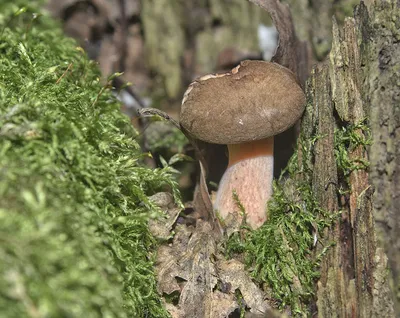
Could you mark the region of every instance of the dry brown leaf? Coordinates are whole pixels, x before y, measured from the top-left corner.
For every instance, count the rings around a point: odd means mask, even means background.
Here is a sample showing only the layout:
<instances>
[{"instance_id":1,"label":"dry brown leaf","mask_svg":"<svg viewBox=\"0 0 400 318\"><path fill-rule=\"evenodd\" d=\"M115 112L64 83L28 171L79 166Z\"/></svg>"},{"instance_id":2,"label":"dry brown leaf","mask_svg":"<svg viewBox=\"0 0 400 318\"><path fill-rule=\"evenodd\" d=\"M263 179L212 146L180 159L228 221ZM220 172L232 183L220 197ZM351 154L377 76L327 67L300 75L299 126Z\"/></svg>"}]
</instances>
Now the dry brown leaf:
<instances>
[{"instance_id":1,"label":"dry brown leaf","mask_svg":"<svg viewBox=\"0 0 400 318\"><path fill-rule=\"evenodd\" d=\"M223 318L228 317L232 313L239 307L234 295L230 294L224 293L218 290L216 290L209 294L208 295L206 313L206 317L219 318Z\"/></svg>"},{"instance_id":2,"label":"dry brown leaf","mask_svg":"<svg viewBox=\"0 0 400 318\"><path fill-rule=\"evenodd\" d=\"M200 167L200 179L197 185L194 193L193 204L195 211L201 215L204 219L209 221L215 234L220 235L222 234L222 229L218 219L215 215L212 202L206 182L206 170L203 165L202 161L199 161Z\"/></svg>"},{"instance_id":3,"label":"dry brown leaf","mask_svg":"<svg viewBox=\"0 0 400 318\"><path fill-rule=\"evenodd\" d=\"M238 211L234 211L230 213L229 213L227 217L223 220L223 223L224 231L227 237L229 237L234 233L239 232L242 226L243 222L243 217Z\"/></svg>"},{"instance_id":4,"label":"dry brown leaf","mask_svg":"<svg viewBox=\"0 0 400 318\"><path fill-rule=\"evenodd\" d=\"M223 283L230 283L232 292L236 290L240 291L246 304L246 306L250 308L250 312L258 314L262 314L266 312L269 308L269 306L265 300L263 292L261 291L251 279L245 268L244 264L234 259L228 261L224 260L219 262L218 265L219 273L219 277Z\"/></svg>"},{"instance_id":5,"label":"dry brown leaf","mask_svg":"<svg viewBox=\"0 0 400 318\"><path fill-rule=\"evenodd\" d=\"M168 246L161 246L158 251L156 270L158 283L158 289L161 294L168 295L179 292L179 299L177 307L169 303L167 308L174 317L207 317L214 318L225 317L240 308L235 293L238 289L242 296L247 308L250 312L260 314L264 313L269 309L263 293L252 281L245 269L243 264L236 260L227 261L218 251L217 246L218 239L213 232L209 223L199 219L195 227L188 227L184 225L177 225L175 229L176 233L172 244Z\"/></svg>"},{"instance_id":6,"label":"dry brown leaf","mask_svg":"<svg viewBox=\"0 0 400 318\"><path fill-rule=\"evenodd\" d=\"M154 237L161 239L167 239L171 237L171 231L182 209L177 206L174 201L172 194L167 192L161 192L153 195L149 199L163 211L165 215L165 218L153 219L149 221L149 228Z\"/></svg>"},{"instance_id":7,"label":"dry brown leaf","mask_svg":"<svg viewBox=\"0 0 400 318\"><path fill-rule=\"evenodd\" d=\"M206 317L206 311L209 306L212 292L218 281L217 276L216 268L213 260L217 252L215 239L212 236L212 231L209 223L198 220L196 228L189 229L185 226L177 226L176 231L172 247L164 246L159 248L156 267L159 293L170 294L176 291L180 291L180 295L178 307L180 312L183 313L183 317Z\"/></svg>"},{"instance_id":8,"label":"dry brown leaf","mask_svg":"<svg viewBox=\"0 0 400 318\"><path fill-rule=\"evenodd\" d=\"M171 304L167 303L164 302L164 305L167 310L170 314L172 318L179 318L184 317L184 313L180 309L175 306Z\"/></svg>"},{"instance_id":9,"label":"dry brown leaf","mask_svg":"<svg viewBox=\"0 0 400 318\"><path fill-rule=\"evenodd\" d=\"M175 292L179 292L180 294L181 289L178 283L176 278L182 276L180 269L180 266L178 262L179 253L176 253L174 249L169 246L162 246L158 249L157 256L157 262L156 267L158 286L157 286L160 293L170 295Z\"/></svg>"}]
</instances>

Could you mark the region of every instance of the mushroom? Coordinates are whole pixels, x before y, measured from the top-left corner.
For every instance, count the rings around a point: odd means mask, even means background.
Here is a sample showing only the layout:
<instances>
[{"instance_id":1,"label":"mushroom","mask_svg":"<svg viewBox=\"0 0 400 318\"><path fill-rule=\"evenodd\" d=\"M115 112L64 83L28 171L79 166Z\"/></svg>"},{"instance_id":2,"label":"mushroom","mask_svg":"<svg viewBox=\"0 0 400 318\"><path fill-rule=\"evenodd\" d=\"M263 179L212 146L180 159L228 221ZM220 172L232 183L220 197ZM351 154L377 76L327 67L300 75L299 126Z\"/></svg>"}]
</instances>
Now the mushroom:
<instances>
[{"instance_id":1,"label":"mushroom","mask_svg":"<svg viewBox=\"0 0 400 318\"><path fill-rule=\"evenodd\" d=\"M191 84L185 93L182 103L180 115L180 125L192 136L205 142L219 144L226 144L229 151L229 164L220 182L213 208L225 219L230 212L240 212L233 194L234 190L245 210L248 224L253 228L259 228L267 219L266 203L272 194L273 169L274 161L273 156L274 136L288 129L300 118L304 110L305 96L294 75L290 70L276 63L246 60L226 74L208 75L202 77Z\"/></svg>"}]
</instances>

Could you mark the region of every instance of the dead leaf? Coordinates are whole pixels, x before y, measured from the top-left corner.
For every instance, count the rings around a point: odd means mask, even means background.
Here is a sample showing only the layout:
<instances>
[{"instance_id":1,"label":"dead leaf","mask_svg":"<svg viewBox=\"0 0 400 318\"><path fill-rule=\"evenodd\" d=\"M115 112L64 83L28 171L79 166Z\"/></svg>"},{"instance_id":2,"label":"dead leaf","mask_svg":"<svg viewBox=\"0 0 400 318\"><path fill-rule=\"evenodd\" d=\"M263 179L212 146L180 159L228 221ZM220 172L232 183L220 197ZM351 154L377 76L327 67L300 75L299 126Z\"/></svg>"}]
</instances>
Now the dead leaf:
<instances>
[{"instance_id":1,"label":"dead leaf","mask_svg":"<svg viewBox=\"0 0 400 318\"><path fill-rule=\"evenodd\" d=\"M209 192L206 182L206 171L202 162L199 160L200 167L200 171L199 182L196 186L194 194L193 203L194 208L204 219L209 221L215 234L220 235L223 233L221 226L214 212L213 206Z\"/></svg>"},{"instance_id":2,"label":"dead leaf","mask_svg":"<svg viewBox=\"0 0 400 318\"><path fill-rule=\"evenodd\" d=\"M234 211L230 213L229 213L227 217L223 220L223 225L224 231L226 236L229 237L234 233L239 232L242 226L243 222L243 217L238 211Z\"/></svg>"},{"instance_id":3,"label":"dead leaf","mask_svg":"<svg viewBox=\"0 0 400 318\"><path fill-rule=\"evenodd\" d=\"M245 318L289 318L289 315L285 314L286 313L281 313L275 310L271 309L268 309L266 313L262 314L258 314L247 312L249 313L245 313Z\"/></svg>"},{"instance_id":4,"label":"dead leaf","mask_svg":"<svg viewBox=\"0 0 400 318\"><path fill-rule=\"evenodd\" d=\"M206 317L223 318L227 317L237 309L238 309L238 304L233 294L228 294L217 290L208 295L206 313Z\"/></svg>"},{"instance_id":5,"label":"dead leaf","mask_svg":"<svg viewBox=\"0 0 400 318\"><path fill-rule=\"evenodd\" d=\"M180 293L181 289L177 282L176 278L181 276L180 271L180 267L178 261L179 253L175 253L174 249L169 246L161 246L157 252L157 261L156 268L158 285L158 289L160 293L170 295L176 291Z\"/></svg>"},{"instance_id":6,"label":"dead leaf","mask_svg":"<svg viewBox=\"0 0 400 318\"><path fill-rule=\"evenodd\" d=\"M165 214L165 218L153 219L149 221L149 228L154 237L165 240L171 237L171 232L174 225L182 209L175 204L172 194L167 192L161 192L155 194L149 198L154 204L161 208L161 209Z\"/></svg>"},{"instance_id":7,"label":"dead leaf","mask_svg":"<svg viewBox=\"0 0 400 318\"><path fill-rule=\"evenodd\" d=\"M169 304L167 308L174 317L206 317L213 318L226 317L240 307L235 293L238 289L241 294L248 310L253 313L261 314L266 313L269 308L262 290L252 281L243 264L236 260L227 261L217 247L220 235L215 235L209 223L198 219L196 227L189 227L180 224L175 227L176 234L171 245L167 246L161 246L158 251L156 268L159 293L166 295L170 295L174 293L179 293L179 300L177 306Z\"/></svg>"},{"instance_id":8,"label":"dead leaf","mask_svg":"<svg viewBox=\"0 0 400 318\"><path fill-rule=\"evenodd\" d=\"M234 259L226 261L226 260L221 261L218 263L219 277L221 280L223 282L231 284L232 288L232 292L239 290L245 302L247 307L249 307L251 313L262 314L266 312L269 307L267 303L264 298L264 294L251 279L248 273L245 269L244 264Z\"/></svg>"},{"instance_id":9,"label":"dead leaf","mask_svg":"<svg viewBox=\"0 0 400 318\"><path fill-rule=\"evenodd\" d=\"M171 304L163 302L165 303L163 304L167 310L170 314L172 318L177 318L184 317L184 313L180 309L175 306Z\"/></svg>"},{"instance_id":10,"label":"dead leaf","mask_svg":"<svg viewBox=\"0 0 400 318\"><path fill-rule=\"evenodd\" d=\"M211 227L209 223L199 220L195 228L190 229L183 225L176 228L177 235L174 238L172 246L161 246L158 252L156 269L158 281L158 288L160 293L170 294L176 291L180 291L180 295L178 307L180 311L184 314L182 317L206 317L206 312L209 305L212 292L218 281L216 268L213 260L217 251L216 242L212 235ZM183 282L181 287L178 282Z\"/></svg>"}]
</instances>

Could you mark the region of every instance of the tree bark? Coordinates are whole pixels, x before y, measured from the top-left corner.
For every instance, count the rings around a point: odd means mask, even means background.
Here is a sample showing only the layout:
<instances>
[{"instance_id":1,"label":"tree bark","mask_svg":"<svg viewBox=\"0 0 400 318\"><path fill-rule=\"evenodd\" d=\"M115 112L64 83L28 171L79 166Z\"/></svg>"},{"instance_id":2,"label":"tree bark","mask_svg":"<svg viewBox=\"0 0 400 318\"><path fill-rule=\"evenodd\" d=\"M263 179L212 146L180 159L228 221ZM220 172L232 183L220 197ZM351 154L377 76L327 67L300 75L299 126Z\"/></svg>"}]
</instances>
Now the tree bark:
<instances>
[{"instance_id":1,"label":"tree bark","mask_svg":"<svg viewBox=\"0 0 400 318\"><path fill-rule=\"evenodd\" d=\"M380 0L371 6L368 13L367 7L362 2L355 10L354 18L347 18L341 31L333 19L332 47L328 61L315 67L307 86L308 105L302 123L301 136L299 142L299 165L305 171L302 177L310 179L317 199L322 208L333 213L341 212L338 222L326 234L327 241L335 243L321 263L321 277L317 285L317 303L318 317L393 317L400 312L398 295L400 262L398 230L400 226L400 84L400 3L395 0Z\"/></svg>"}]
</instances>

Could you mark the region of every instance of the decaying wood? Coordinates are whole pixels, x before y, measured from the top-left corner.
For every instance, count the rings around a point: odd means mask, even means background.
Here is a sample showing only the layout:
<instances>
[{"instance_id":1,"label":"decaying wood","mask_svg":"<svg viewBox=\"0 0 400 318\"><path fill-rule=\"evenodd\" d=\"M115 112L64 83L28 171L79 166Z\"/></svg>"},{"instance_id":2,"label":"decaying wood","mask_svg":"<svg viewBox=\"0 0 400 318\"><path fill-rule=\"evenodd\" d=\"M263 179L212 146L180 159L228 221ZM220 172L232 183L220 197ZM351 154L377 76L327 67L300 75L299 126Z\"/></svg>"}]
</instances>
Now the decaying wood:
<instances>
[{"instance_id":1,"label":"decaying wood","mask_svg":"<svg viewBox=\"0 0 400 318\"><path fill-rule=\"evenodd\" d=\"M309 102L302 124L302 138L309 140L317 136L313 151L312 183L315 194L322 207L331 212L341 210L340 221L328 232L328 239L336 243L322 263L320 280L318 284L317 299L318 317L395 317L394 305L400 264L398 254L399 238L394 233L398 228L398 203L400 166L394 154L400 152L399 144L396 139L400 125L399 109L395 105L399 103L399 86L392 81L400 76L393 66L400 61L400 48L398 44L400 12L398 1L376 1L369 14L364 3L357 7L354 18L347 18L342 30L333 22L333 40L329 61L316 67L308 83L307 93ZM347 182L338 171L335 149L335 130L357 126L364 121L372 127L372 145L366 153L365 144L347 148L349 159L353 162L371 162L370 169L352 169ZM368 132L356 127L353 132L354 138L369 139ZM387 144L391 147L393 158L388 160ZM389 235L383 231L391 228L394 230ZM389 275L387 256L391 271ZM382 71L387 74L381 78ZM383 56L386 62L382 63Z\"/></svg>"}]
</instances>

